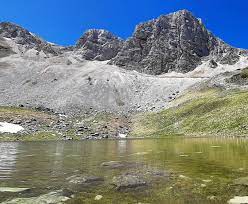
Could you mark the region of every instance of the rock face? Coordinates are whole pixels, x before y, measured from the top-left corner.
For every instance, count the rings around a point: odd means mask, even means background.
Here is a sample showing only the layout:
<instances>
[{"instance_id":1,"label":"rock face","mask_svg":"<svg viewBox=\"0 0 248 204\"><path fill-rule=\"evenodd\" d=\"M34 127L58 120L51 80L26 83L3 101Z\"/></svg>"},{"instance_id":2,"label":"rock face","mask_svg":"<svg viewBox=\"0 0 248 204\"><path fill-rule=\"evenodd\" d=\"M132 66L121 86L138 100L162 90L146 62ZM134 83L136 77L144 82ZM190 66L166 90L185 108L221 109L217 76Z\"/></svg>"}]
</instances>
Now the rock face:
<instances>
[{"instance_id":1,"label":"rock face","mask_svg":"<svg viewBox=\"0 0 248 204\"><path fill-rule=\"evenodd\" d=\"M183 10L172 14L160 16L159 18L138 25L132 37L125 42L123 48L114 59L111 60L110 64L114 64L129 69L133 69L142 72L155 75L161 74L173 71L185 73L196 68L197 65L201 64L201 61L207 57L223 64L235 64L239 59L240 50L233 48L217 38L206 29L200 20L196 18L188 11Z\"/></svg>"},{"instance_id":2,"label":"rock face","mask_svg":"<svg viewBox=\"0 0 248 204\"><path fill-rule=\"evenodd\" d=\"M14 53L10 47L4 42L4 39L0 38L0 59L2 57L6 57L12 54L14 54Z\"/></svg>"},{"instance_id":3,"label":"rock face","mask_svg":"<svg viewBox=\"0 0 248 204\"><path fill-rule=\"evenodd\" d=\"M42 51L45 53L47 53L55 55L59 54L59 50L57 49L51 44L45 41L33 34L27 30L23 28L18 25L11 23L7 22L3 22L1 23L0 24L0 37L3 37L8 38L14 40L17 44L22 46L22 48L25 48L24 51L30 49L35 49L38 51Z\"/></svg>"},{"instance_id":4,"label":"rock face","mask_svg":"<svg viewBox=\"0 0 248 204\"><path fill-rule=\"evenodd\" d=\"M119 38L115 36L111 33L105 30L102 30L92 29L85 32L85 33L79 40L76 45L76 49L79 51L83 58L84 58L88 60L97 60L101 61L113 59L121 49L123 45L123 41Z\"/></svg>"}]
</instances>

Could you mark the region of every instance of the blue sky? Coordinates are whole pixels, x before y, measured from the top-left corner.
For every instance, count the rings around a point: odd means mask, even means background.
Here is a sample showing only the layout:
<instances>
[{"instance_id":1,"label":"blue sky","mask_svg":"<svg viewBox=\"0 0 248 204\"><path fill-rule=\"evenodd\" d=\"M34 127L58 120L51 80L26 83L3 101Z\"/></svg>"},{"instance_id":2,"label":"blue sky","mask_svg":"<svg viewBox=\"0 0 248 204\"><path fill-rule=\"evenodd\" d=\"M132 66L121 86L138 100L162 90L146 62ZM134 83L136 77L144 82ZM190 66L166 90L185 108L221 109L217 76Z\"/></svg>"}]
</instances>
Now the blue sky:
<instances>
[{"instance_id":1,"label":"blue sky","mask_svg":"<svg viewBox=\"0 0 248 204\"><path fill-rule=\"evenodd\" d=\"M195 16L202 18L208 29L228 43L237 47L248 48L248 0L1 0L0 15L0 21L8 21L16 23L26 28L32 32L37 34L48 41L57 43L63 45L71 45L75 43L85 30L92 28L101 28L106 29L123 38L131 36L136 24L155 18L162 14L166 14L172 12L182 9L187 9L193 12Z\"/></svg>"}]
</instances>

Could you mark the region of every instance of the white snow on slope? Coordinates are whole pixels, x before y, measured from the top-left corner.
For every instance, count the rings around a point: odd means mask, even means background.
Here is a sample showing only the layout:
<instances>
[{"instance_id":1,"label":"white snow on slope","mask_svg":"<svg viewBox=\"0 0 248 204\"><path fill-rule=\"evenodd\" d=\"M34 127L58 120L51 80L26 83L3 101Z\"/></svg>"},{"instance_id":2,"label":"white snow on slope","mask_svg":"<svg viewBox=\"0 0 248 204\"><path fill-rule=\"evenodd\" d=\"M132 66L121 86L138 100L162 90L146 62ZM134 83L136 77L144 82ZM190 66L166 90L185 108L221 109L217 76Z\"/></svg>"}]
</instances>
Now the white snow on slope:
<instances>
[{"instance_id":1,"label":"white snow on slope","mask_svg":"<svg viewBox=\"0 0 248 204\"><path fill-rule=\"evenodd\" d=\"M0 133L18 133L20 131L24 130L24 128L22 126L18 125L5 122L0 122Z\"/></svg>"}]
</instances>

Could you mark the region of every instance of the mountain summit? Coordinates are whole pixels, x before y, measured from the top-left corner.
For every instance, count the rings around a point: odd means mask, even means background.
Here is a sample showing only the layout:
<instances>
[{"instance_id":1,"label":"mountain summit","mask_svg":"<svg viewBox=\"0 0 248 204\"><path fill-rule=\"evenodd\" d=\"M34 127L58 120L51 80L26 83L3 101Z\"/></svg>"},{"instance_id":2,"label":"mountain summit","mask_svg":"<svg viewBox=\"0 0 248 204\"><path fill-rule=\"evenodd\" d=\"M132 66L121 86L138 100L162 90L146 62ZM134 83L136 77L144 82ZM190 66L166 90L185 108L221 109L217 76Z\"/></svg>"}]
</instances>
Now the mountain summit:
<instances>
[{"instance_id":1,"label":"mountain summit","mask_svg":"<svg viewBox=\"0 0 248 204\"><path fill-rule=\"evenodd\" d=\"M233 48L214 36L214 35L207 30L200 19L195 18L192 13L186 10L182 10L168 15L163 15L158 18L138 25L135 30L133 36L125 42L123 48L114 59L112 59L110 63L118 66L125 67L128 69L134 69L138 71L156 75L173 71L185 73L194 69L205 59L212 59L211 63L219 62L223 64L233 64L238 61L241 50Z\"/></svg>"},{"instance_id":2,"label":"mountain summit","mask_svg":"<svg viewBox=\"0 0 248 204\"><path fill-rule=\"evenodd\" d=\"M214 68L220 64L227 64L232 65L239 61L241 55L247 53L246 51L232 47L213 35L203 24L201 20L193 16L192 13L186 10L182 10L177 12L162 16L144 23L137 25L132 37L124 41L110 32L102 29L90 29L84 33L75 46L68 48L59 47L45 41L23 28L15 24L6 22L0 23L0 37L10 38L19 45L22 53L29 49L34 49L40 51L48 55L58 55L66 52L71 51L81 59L103 61L110 60L109 64L116 65L125 69L132 70L153 75L158 75L174 71L182 73L186 73L193 70L204 61L209 61L209 65Z\"/></svg>"}]
</instances>

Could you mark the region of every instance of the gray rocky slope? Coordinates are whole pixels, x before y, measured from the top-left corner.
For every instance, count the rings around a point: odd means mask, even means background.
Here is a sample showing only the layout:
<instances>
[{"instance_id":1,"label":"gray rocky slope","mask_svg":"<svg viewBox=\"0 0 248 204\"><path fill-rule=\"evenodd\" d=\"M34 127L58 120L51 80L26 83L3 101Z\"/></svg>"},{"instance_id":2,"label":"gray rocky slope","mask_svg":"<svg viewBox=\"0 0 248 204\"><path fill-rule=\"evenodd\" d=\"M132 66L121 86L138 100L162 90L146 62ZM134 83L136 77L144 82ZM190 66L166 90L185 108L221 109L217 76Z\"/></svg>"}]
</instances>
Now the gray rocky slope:
<instances>
[{"instance_id":1,"label":"gray rocky slope","mask_svg":"<svg viewBox=\"0 0 248 204\"><path fill-rule=\"evenodd\" d=\"M0 105L22 105L30 107L43 107L52 109L56 111L75 114L85 110L110 111L125 113L136 111L158 110L165 107L176 97L189 87L198 82L204 80L205 76L199 69L201 63L205 71L216 73L235 68L237 62L244 66L248 65L245 51L231 47L212 35L203 25L201 21L192 16L188 11L179 11L159 18L137 26L133 36L125 41L104 30L89 30L81 37L76 45L71 47L63 47L49 43L17 25L10 23L0 23ZM185 75L157 75L173 71L183 73L189 72Z\"/></svg>"}]
</instances>

